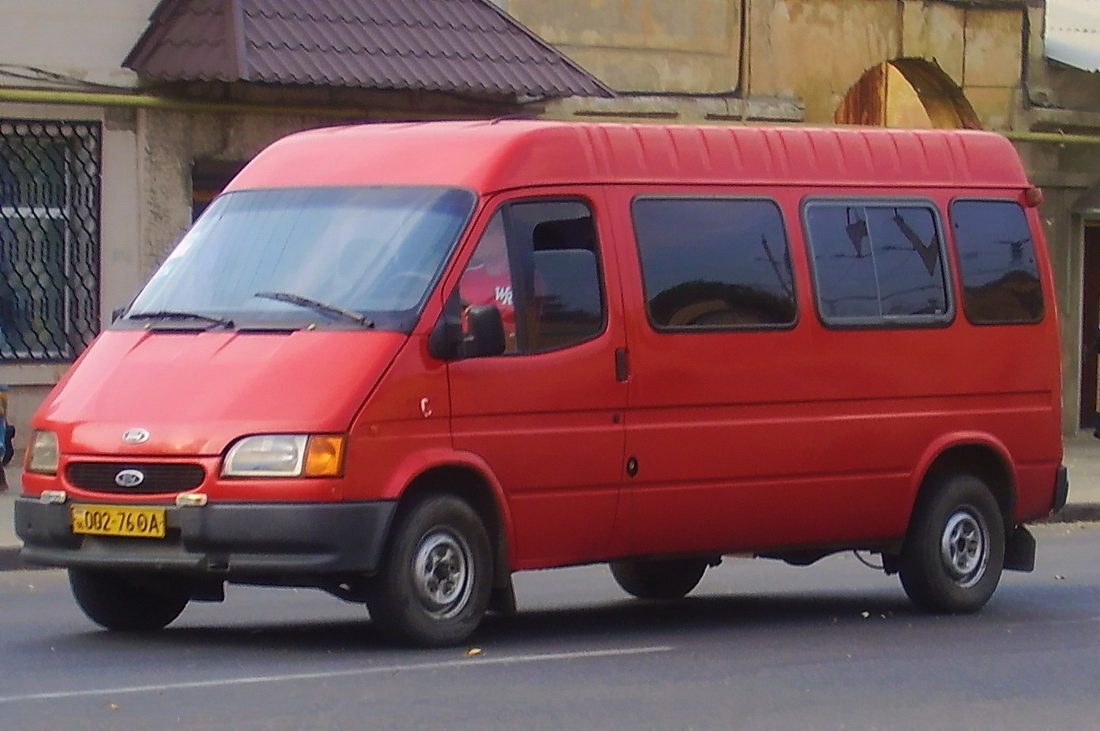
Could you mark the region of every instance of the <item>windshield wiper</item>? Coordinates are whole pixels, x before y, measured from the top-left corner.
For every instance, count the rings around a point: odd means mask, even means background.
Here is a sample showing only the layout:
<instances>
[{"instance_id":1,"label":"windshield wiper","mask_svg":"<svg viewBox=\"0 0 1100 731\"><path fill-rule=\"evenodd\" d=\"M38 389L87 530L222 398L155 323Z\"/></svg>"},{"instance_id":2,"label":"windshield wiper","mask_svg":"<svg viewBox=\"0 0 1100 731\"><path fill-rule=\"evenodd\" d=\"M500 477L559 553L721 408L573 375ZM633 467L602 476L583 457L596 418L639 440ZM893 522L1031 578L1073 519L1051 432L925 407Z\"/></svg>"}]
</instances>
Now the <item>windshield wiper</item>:
<instances>
[{"instance_id":1,"label":"windshield wiper","mask_svg":"<svg viewBox=\"0 0 1100 731\"><path fill-rule=\"evenodd\" d=\"M286 292L264 291L255 293L253 296L287 303L311 309L320 313L339 316L354 321L367 328L374 328L374 323L358 312L293 293Z\"/></svg>"},{"instance_id":2,"label":"windshield wiper","mask_svg":"<svg viewBox=\"0 0 1100 731\"><path fill-rule=\"evenodd\" d=\"M134 313L127 315L127 319L140 320L160 320L183 319L192 319L199 320L214 325L219 325L226 328L231 329L235 328L235 323L230 319L222 318L195 313L180 311L161 310L157 311L143 312Z\"/></svg>"}]
</instances>

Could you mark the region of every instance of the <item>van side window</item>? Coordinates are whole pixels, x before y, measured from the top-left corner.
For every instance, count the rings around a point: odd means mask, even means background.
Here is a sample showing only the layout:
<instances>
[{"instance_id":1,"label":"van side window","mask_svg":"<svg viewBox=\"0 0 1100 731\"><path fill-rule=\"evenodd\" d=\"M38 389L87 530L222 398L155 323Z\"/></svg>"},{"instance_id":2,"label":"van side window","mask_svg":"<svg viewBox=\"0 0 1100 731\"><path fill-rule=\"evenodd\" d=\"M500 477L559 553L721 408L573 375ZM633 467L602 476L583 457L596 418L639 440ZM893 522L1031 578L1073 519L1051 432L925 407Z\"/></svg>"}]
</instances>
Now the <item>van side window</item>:
<instances>
[{"instance_id":1,"label":"van side window","mask_svg":"<svg viewBox=\"0 0 1100 731\"><path fill-rule=\"evenodd\" d=\"M769 200L706 198L644 198L634 200L632 213L641 262L648 313L652 325L659 330L685 330L778 327L794 325L797 309L786 234L778 204Z\"/></svg>"},{"instance_id":2,"label":"van side window","mask_svg":"<svg viewBox=\"0 0 1100 731\"><path fill-rule=\"evenodd\" d=\"M964 313L973 324L1035 323L1041 321L1044 315L1044 306L1034 247L1024 210L1017 202L1006 200L959 200L952 203L950 210L963 286Z\"/></svg>"},{"instance_id":3,"label":"van side window","mask_svg":"<svg viewBox=\"0 0 1100 731\"><path fill-rule=\"evenodd\" d=\"M860 201L811 201L805 206L804 214L814 273L819 314L825 323L835 325L913 324L947 322L951 315L941 235L933 207L910 202L888 203Z\"/></svg>"},{"instance_id":4,"label":"van side window","mask_svg":"<svg viewBox=\"0 0 1100 731\"><path fill-rule=\"evenodd\" d=\"M494 214L460 280L459 293L463 306L492 305L500 310L505 329L507 353L536 353L562 348L593 338L603 330L605 321L604 297L601 281L595 228L591 210L584 202L570 201L529 201L507 204Z\"/></svg>"}]
</instances>

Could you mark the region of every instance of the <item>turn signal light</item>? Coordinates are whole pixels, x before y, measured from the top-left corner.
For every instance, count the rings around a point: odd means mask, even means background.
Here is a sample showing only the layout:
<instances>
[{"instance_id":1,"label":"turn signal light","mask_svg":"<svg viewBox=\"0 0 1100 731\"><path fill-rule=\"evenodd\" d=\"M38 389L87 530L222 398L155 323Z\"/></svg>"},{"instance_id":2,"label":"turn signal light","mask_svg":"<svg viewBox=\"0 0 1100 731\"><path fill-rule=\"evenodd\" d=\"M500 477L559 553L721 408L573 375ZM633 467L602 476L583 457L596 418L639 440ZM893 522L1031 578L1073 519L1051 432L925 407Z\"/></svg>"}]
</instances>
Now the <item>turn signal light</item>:
<instances>
[{"instance_id":1,"label":"turn signal light","mask_svg":"<svg viewBox=\"0 0 1100 731\"><path fill-rule=\"evenodd\" d=\"M346 440L345 435L312 435L308 439L303 475L310 477L338 477L342 475Z\"/></svg>"}]
</instances>

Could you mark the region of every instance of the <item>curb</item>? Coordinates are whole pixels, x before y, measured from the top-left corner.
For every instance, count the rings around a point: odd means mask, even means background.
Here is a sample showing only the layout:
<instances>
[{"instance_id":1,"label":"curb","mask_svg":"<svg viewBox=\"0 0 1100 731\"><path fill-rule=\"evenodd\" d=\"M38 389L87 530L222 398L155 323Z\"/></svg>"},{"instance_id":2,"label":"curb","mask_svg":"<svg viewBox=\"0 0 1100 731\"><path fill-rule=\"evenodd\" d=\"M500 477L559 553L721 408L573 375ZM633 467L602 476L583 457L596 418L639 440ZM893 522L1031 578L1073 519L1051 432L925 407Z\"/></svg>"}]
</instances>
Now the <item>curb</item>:
<instances>
[{"instance_id":1,"label":"curb","mask_svg":"<svg viewBox=\"0 0 1100 731\"><path fill-rule=\"evenodd\" d=\"M1068 505L1061 510L1042 520L1036 522L1042 524L1049 524L1083 522L1100 521L1100 503L1081 503Z\"/></svg>"}]
</instances>

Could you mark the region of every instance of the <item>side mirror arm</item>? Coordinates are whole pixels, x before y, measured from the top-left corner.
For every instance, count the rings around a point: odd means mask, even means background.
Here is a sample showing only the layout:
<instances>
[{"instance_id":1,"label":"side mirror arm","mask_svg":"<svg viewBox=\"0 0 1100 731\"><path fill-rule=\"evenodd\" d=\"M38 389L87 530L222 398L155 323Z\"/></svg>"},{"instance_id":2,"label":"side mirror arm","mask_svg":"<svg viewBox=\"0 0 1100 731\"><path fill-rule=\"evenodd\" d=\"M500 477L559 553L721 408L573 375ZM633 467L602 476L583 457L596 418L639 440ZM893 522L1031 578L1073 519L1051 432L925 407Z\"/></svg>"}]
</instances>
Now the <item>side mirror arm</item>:
<instances>
[{"instance_id":1,"label":"side mirror arm","mask_svg":"<svg viewBox=\"0 0 1100 731\"><path fill-rule=\"evenodd\" d=\"M461 321L445 313L438 321L429 335L428 342L428 352L434 358L445 361L455 360L463 356L463 335Z\"/></svg>"}]
</instances>

